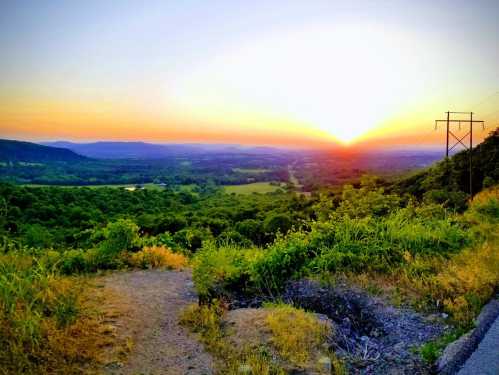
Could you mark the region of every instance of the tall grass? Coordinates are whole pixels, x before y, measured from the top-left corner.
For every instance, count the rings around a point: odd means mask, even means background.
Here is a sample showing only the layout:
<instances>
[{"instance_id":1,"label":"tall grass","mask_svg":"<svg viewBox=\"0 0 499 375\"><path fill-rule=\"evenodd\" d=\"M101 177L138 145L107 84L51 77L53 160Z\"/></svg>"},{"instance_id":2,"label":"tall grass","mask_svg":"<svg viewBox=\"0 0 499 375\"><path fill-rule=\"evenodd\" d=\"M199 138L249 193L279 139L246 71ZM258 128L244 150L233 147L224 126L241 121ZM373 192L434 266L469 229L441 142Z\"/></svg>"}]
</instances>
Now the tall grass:
<instances>
[{"instance_id":1,"label":"tall grass","mask_svg":"<svg viewBox=\"0 0 499 375\"><path fill-rule=\"evenodd\" d=\"M81 305L79 298L83 285L72 278L62 277L43 261L24 253L0 255L0 374L76 373L83 365L94 361L97 353L91 342L88 348L76 349L80 339L92 336L93 329L89 328L90 320L80 320Z\"/></svg>"}]
</instances>

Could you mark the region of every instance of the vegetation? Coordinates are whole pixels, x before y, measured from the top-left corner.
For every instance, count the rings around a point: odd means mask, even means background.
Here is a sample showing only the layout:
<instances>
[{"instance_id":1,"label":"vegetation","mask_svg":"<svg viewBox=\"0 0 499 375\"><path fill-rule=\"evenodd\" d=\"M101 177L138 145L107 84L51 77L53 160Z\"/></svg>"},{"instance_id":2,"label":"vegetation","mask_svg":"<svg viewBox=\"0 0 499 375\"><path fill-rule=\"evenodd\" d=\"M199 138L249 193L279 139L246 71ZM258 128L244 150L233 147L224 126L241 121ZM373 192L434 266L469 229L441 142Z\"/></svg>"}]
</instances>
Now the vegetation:
<instances>
[{"instance_id":1,"label":"vegetation","mask_svg":"<svg viewBox=\"0 0 499 375\"><path fill-rule=\"evenodd\" d=\"M288 280L305 276L322 276L329 274L368 274L374 280L383 278L398 288L404 287L407 295L413 297L412 303L429 309L442 310L450 314L457 324L465 326L470 324L482 305L493 295L499 284L497 276L498 249L497 204L499 193L498 189L488 190L478 195L464 214L458 214L437 204L416 203L410 200L403 208L394 203L394 197L378 190L369 192L371 199L365 201L357 199L358 192L352 192L351 188L346 188L343 200L336 211L331 212L329 219L310 223L305 227L280 236L264 250L238 249L233 246L206 246L193 257L194 273L196 286L201 297L216 298L242 290L248 293L276 295ZM348 205L349 211L343 212Z\"/></svg>"},{"instance_id":2,"label":"vegetation","mask_svg":"<svg viewBox=\"0 0 499 375\"><path fill-rule=\"evenodd\" d=\"M0 183L0 342L2 349L0 360L7 373L42 373L55 368L64 373L72 373L96 360L100 340L98 324L85 307L85 275L102 270L158 267L178 270L191 264L196 289L202 304L184 313L183 322L199 333L209 350L226 361L220 368L221 373L235 373L244 365L264 374L284 374L285 368L269 354L275 351L281 360L302 365L309 359L306 350L316 347L323 338L320 327L309 313L282 305L267 306L266 326L273 337L264 349L232 347L222 326L225 311L220 302L239 295L271 298L278 296L289 280L310 277L332 280L344 278L378 294L384 294L398 304L407 303L421 310L446 313L458 332L468 329L481 308L499 289L499 199L496 131L480 147L482 165L473 187L484 190L472 198L467 197L463 175L465 154L459 154L425 172L391 183L372 176L364 176L354 183L332 188L324 186L309 196L281 190L264 182L256 185L276 190L265 194L227 194L214 183L192 184L180 189L176 186L130 191L116 188L52 187L31 187ZM421 353L432 359L441 350L444 340L424 347ZM446 174L449 163L453 165L454 175ZM258 169L258 165L241 165L243 169ZM248 191L248 185L239 185L239 191ZM85 341L85 350L76 349ZM192 168L194 164L184 164L183 168ZM22 168L40 168L34 164Z\"/></svg>"},{"instance_id":3,"label":"vegetation","mask_svg":"<svg viewBox=\"0 0 499 375\"><path fill-rule=\"evenodd\" d=\"M249 373L254 374L283 375L287 373L290 366L295 369L312 369L322 373L344 374L344 368L342 364L333 354L328 354L332 359L333 368L329 372L325 372L319 365L317 355L320 351L328 333L328 328L324 323L317 320L312 314L288 305L267 305L263 310L265 318L258 325L263 324L263 332L270 332L269 338L261 338L260 342L240 346L234 343L231 331L224 328L224 318L226 313L221 304L215 301L212 305L193 305L184 311L181 318L181 323L197 334L208 350L214 355L217 366L217 373L222 374ZM254 331L260 328L251 327Z\"/></svg>"},{"instance_id":4,"label":"vegetation","mask_svg":"<svg viewBox=\"0 0 499 375\"><path fill-rule=\"evenodd\" d=\"M184 255L172 252L171 250L163 246L152 246L150 247L146 247L142 250L131 254L129 261L130 265L140 268L165 268L179 270L187 266L187 259Z\"/></svg>"},{"instance_id":5,"label":"vegetation","mask_svg":"<svg viewBox=\"0 0 499 375\"><path fill-rule=\"evenodd\" d=\"M266 319L266 322L272 334L271 342L276 348L281 357L286 359L297 365L302 365L310 361L314 352L319 351L327 336L329 327L323 322L318 321L316 317L312 314L285 304L279 304L275 305L267 305L270 311Z\"/></svg>"},{"instance_id":6,"label":"vegetation","mask_svg":"<svg viewBox=\"0 0 499 375\"><path fill-rule=\"evenodd\" d=\"M257 182L255 183L246 184L240 185L229 185L224 187L225 191L230 194L234 193L235 194L242 194L263 193L267 193L276 191L280 186L271 184L266 182Z\"/></svg>"},{"instance_id":7,"label":"vegetation","mask_svg":"<svg viewBox=\"0 0 499 375\"><path fill-rule=\"evenodd\" d=\"M51 254L40 255L22 251L0 255L0 344L2 348L0 352L0 374L30 374L53 373L55 368L58 373L81 373L82 369L99 361L100 346L106 344L108 340L101 330L99 321L86 304L84 291L85 280L62 276L52 267Z\"/></svg>"}]
</instances>

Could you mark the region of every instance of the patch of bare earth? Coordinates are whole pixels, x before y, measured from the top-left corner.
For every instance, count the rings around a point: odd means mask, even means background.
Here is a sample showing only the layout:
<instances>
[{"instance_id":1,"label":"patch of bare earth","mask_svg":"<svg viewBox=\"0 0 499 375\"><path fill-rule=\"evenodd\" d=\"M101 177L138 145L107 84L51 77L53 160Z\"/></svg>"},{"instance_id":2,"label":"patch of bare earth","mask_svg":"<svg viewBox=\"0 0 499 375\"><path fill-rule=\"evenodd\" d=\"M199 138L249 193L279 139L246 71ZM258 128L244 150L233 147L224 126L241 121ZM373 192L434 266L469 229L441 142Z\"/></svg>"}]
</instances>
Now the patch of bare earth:
<instances>
[{"instance_id":1,"label":"patch of bare earth","mask_svg":"<svg viewBox=\"0 0 499 375\"><path fill-rule=\"evenodd\" d=\"M186 306L197 301L190 271L176 271L148 270L146 271L118 272L98 278L97 285L103 296L101 308L111 335L115 336L115 342L122 344L104 349L112 353L107 356L110 360L103 366L102 374L145 375L204 375L212 374L212 360L210 356L189 332L178 323L178 315Z\"/></svg>"}]
</instances>

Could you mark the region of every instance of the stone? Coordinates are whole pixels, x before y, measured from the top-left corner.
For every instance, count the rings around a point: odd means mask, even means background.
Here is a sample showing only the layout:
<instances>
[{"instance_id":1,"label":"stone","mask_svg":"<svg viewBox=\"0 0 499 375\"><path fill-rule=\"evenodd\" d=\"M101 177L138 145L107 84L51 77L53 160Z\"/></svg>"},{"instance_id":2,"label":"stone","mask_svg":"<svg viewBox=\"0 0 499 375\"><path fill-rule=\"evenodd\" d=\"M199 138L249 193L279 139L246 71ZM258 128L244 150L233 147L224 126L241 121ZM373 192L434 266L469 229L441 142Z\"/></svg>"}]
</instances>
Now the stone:
<instances>
[{"instance_id":1,"label":"stone","mask_svg":"<svg viewBox=\"0 0 499 375\"><path fill-rule=\"evenodd\" d=\"M326 371L326 373L331 374L332 372L332 362L330 358L326 356L324 356L319 359L318 363L321 370L322 371Z\"/></svg>"}]
</instances>

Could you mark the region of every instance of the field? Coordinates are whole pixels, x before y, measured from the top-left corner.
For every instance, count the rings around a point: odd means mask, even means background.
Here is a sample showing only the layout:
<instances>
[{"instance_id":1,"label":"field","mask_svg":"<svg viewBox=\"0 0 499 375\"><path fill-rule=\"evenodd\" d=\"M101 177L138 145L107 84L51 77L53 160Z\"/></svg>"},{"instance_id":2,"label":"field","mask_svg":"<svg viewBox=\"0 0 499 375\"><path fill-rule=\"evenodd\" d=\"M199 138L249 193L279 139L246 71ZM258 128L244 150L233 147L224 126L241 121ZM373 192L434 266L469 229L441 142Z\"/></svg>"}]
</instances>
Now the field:
<instances>
[{"instance_id":1,"label":"field","mask_svg":"<svg viewBox=\"0 0 499 375\"><path fill-rule=\"evenodd\" d=\"M279 189L279 186L273 185L267 182L258 182L254 183L239 185L228 185L224 187L226 193L231 194L233 193L238 194L246 194L259 193L263 194L266 193L274 192Z\"/></svg>"},{"instance_id":2,"label":"field","mask_svg":"<svg viewBox=\"0 0 499 375\"><path fill-rule=\"evenodd\" d=\"M256 174L268 172L270 171L269 169L259 168L233 168L233 170L234 172L252 174Z\"/></svg>"}]
</instances>

